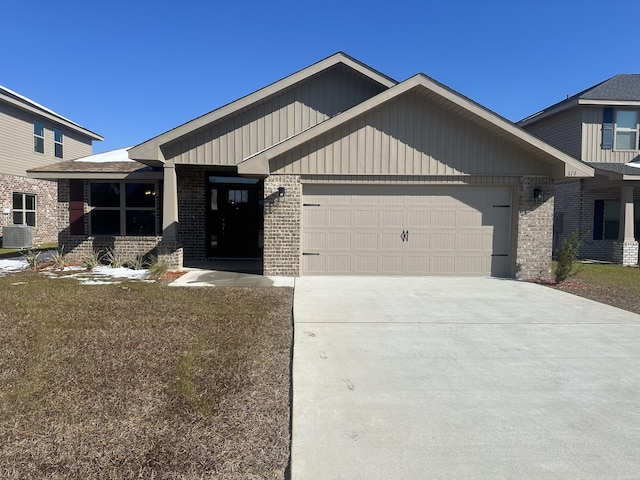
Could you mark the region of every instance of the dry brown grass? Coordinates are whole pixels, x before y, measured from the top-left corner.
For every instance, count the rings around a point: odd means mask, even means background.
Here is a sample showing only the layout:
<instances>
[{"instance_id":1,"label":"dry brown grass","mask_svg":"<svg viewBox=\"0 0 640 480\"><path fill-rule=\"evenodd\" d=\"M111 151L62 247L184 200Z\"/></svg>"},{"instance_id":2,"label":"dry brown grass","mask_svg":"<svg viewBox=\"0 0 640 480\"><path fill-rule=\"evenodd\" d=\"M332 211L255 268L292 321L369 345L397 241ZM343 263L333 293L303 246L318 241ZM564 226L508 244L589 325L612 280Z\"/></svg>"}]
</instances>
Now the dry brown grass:
<instances>
[{"instance_id":1,"label":"dry brown grass","mask_svg":"<svg viewBox=\"0 0 640 480\"><path fill-rule=\"evenodd\" d=\"M49 279L37 273L27 272L0 277L0 479L127 478L162 479L222 479L283 478L289 455L289 412L292 290L283 288L176 288L144 283L84 286L67 279Z\"/></svg>"}]
</instances>

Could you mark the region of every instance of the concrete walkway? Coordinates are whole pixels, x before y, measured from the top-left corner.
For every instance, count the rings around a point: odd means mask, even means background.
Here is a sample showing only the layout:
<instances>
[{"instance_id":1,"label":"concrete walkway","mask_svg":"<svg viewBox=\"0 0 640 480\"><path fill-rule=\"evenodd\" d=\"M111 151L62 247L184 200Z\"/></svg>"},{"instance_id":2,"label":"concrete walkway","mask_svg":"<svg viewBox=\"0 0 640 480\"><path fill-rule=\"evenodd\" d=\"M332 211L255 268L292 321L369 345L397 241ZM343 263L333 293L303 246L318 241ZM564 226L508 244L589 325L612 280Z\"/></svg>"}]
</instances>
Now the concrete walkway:
<instances>
[{"instance_id":1,"label":"concrete walkway","mask_svg":"<svg viewBox=\"0 0 640 480\"><path fill-rule=\"evenodd\" d=\"M293 413L292 480L355 479L601 479L640 478L640 316L544 287L522 282L485 278L305 277L296 279L294 307L295 335L293 377Z\"/></svg>"}]
</instances>

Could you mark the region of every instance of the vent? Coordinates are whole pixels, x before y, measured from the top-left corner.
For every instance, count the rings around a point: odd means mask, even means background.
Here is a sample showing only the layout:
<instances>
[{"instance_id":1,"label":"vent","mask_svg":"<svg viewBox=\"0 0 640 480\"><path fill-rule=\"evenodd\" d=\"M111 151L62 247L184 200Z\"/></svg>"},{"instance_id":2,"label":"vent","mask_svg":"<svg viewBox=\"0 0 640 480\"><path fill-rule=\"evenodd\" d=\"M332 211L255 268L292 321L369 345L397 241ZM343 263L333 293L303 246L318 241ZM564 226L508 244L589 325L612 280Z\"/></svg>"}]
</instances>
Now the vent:
<instances>
[{"instance_id":1,"label":"vent","mask_svg":"<svg viewBox=\"0 0 640 480\"><path fill-rule=\"evenodd\" d=\"M32 227L23 225L14 225L10 226L2 226L2 244L3 248L15 248L19 249L24 248L29 248L33 247L33 240Z\"/></svg>"}]
</instances>

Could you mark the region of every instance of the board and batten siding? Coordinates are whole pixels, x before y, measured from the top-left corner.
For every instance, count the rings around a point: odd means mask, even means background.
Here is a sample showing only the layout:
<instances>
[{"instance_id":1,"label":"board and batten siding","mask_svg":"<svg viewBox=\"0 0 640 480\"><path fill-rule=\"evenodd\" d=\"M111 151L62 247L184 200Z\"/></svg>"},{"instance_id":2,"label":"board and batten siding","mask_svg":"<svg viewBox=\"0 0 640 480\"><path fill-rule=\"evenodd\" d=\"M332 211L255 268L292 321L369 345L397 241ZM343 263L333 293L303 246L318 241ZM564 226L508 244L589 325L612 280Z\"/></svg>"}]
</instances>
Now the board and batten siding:
<instances>
[{"instance_id":1,"label":"board and batten siding","mask_svg":"<svg viewBox=\"0 0 640 480\"><path fill-rule=\"evenodd\" d=\"M91 139L83 136L69 129L50 120L22 110L4 102L0 101L0 149L0 173L21 176L26 176L26 170L51 164L57 162L91 155L92 151ZM44 153L34 152L34 119L44 122L44 143L45 149ZM60 128L63 132L63 158L55 157L54 148L54 128Z\"/></svg>"},{"instance_id":2,"label":"board and batten siding","mask_svg":"<svg viewBox=\"0 0 640 480\"><path fill-rule=\"evenodd\" d=\"M234 165L251 155L263 150L360 103L384 90L380 85L364 78L353 74L342 67L337 67L312 77L304 82L244 111L223 119L210 126L162 147L165 158L179 164L202 165Z\"/></svg>"},{"instance_id":3,"label":"board and batten siding","mask_svg":"<svg viewBox=\"0 0 640 480\"><path fill-rule=\"evenodd\" d=\"M366 113L270 161L273 174L364 175L408 175L431 176L481 175L548 175L547 166L531 157L520 148L498 136L413 92L409 92Z\"/></svg>"},{"instance_id":4,"label":"board and batten siding","mask_svg":"<svg viewBox=\"0 0 640 480\"><path fill-rule=\"evenodd\" d=\"M623 163L628 163L638 157L638 151L625 151L606 149L602 149L602 125L603 121L604 107L585 107L583 110L583 132L582 141L583 161L590 162Z\"/></svg>"},{"instance_id":5,"label":"board and batten siding","mask_svg":"<svg viewBox=\"0 0 640 480\"><path fill-rule=\"evenodd\" d=\"M582 114L579 108L575 108L549 118L544 119L529 126L524 127L526 130L544 140L548 143L565 152L575 158L580 159L582 154L582 146L581 142L582 130Z\"/></svg>"}]
</instances>

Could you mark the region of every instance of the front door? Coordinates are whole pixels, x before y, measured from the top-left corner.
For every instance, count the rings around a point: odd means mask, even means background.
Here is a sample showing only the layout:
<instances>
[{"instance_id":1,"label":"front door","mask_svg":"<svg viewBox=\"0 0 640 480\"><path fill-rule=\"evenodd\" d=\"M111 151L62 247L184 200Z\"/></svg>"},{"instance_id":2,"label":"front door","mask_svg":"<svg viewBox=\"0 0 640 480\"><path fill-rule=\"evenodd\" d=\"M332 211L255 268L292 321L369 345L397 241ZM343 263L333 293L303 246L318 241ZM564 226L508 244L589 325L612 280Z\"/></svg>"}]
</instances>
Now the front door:
<instances>
[{"instance_id":1,"label":"front door","mask_svg":"<svg viewBox=\"0 0 640 480\"><path fill-rule=\"evenodd\" d=\"M208 211L207 224L207 257L235 257L239 258L259 256L260 180L237 177L208 176L207 198Z\"/></svg>"}]
</instances>

